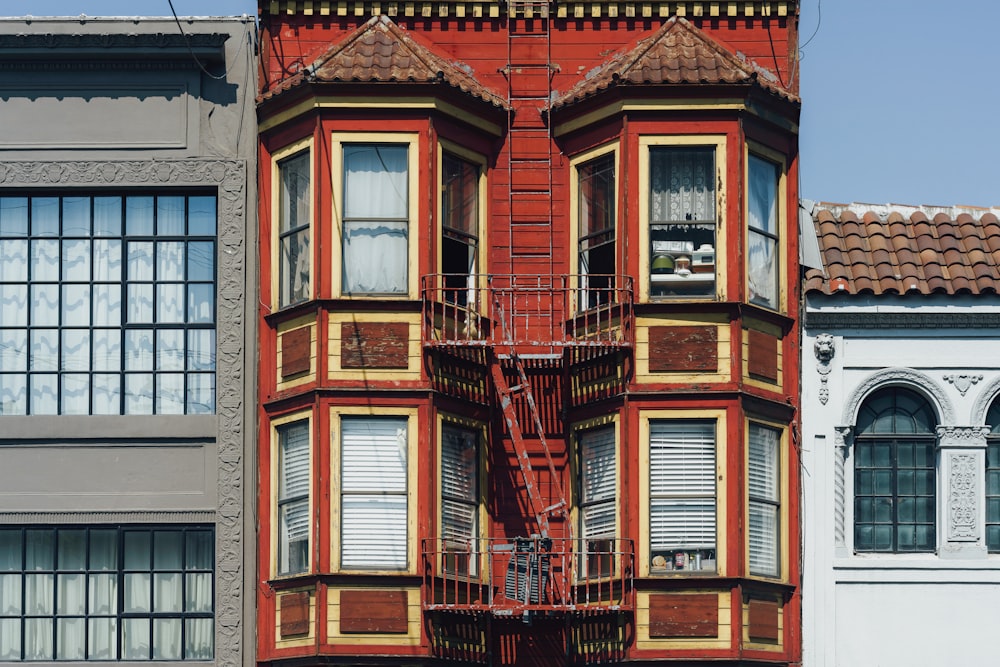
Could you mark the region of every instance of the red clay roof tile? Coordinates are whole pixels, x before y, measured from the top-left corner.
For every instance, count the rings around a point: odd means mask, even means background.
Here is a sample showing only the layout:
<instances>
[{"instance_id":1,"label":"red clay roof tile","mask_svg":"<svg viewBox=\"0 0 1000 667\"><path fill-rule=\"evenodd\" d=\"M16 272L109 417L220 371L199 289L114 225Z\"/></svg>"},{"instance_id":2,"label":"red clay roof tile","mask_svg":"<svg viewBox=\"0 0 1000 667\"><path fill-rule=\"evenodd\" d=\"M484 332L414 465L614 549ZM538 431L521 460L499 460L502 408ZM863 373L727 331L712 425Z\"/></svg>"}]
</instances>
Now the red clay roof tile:
<instances>
[{"instance_id":1,"label":"red clay roof tile","mask_svg":"<svg viewBox=\"0 0 1000 667\"><path fill-rule=\"evenodd\" d=\"M923 210L911 208L904 212L877 207L869 209L830 204L818 206L814 213L814 223L825 267L823 271L812 269L805 274L805 292L835 293L912 294L957 293L990 294L1000 293L1000 221L992 211L985 210L978 219L974 216L981 210L944 212L934 209L933 220Z\"/></svg>"}]
</instances>

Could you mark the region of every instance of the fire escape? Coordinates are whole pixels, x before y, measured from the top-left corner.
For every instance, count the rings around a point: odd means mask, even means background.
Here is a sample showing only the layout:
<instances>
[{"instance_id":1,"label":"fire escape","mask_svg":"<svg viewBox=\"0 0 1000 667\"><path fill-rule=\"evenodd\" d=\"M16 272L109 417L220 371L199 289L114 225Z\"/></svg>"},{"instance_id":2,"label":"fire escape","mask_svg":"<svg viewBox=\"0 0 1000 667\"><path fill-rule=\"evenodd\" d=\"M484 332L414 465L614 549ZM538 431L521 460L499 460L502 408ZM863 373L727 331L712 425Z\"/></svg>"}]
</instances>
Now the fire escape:
<instances>
[{"instance_id":1,"label":"fire escape","mask_svg":"<svg viewBox=\"0 0 1000 667\"><path fill-rule=\"evenodd\" d=\"M505 433L513 449L532 522L527 535L501 538L484 537L458 543L439 537L423 541L424 607L426 612L468 614L481 618L524 618L618 613L634 609L633 575L634 555L631 541L617 537L593 541L574 535L570 505L545 434L546 428L532 389L532 376L541 373L559 373L569 404L580 404L624 390L624 363L633 345L633 295L630 277L566 275L554 262L552 136L542 113L551 96L550 7L547 2L511 0L508 6L508 62L501 71L508 83L507 172L510 213L506 228L497 223L489 249L506 242L510 251L509 272L469 276L467 283L456 286L455 276L429 275L422 279L422 342L437 391L476 403L489 403L502 415ZM525 238L545 239L548 248L522 246ZM540 488L540 473L544 473L545 491Z\"/></svg>"}]
</instances>

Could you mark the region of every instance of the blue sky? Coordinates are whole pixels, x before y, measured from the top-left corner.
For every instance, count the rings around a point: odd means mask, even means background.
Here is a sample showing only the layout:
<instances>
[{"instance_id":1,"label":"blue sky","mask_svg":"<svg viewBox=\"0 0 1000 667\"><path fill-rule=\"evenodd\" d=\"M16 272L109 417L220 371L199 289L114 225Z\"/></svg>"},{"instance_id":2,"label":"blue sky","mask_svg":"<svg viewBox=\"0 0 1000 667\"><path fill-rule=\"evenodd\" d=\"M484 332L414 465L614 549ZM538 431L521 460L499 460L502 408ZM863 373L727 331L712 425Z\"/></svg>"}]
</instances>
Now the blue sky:
<instances>
[{"instance_id":1,"label":"blue sky","mask_svg":"<svg viewBox=\"0 0 1000 667\"><path fill-rule=\"evenodd\" d=\"M996 73L1000 64L994 31L1000 22L1000 3L977 0L954 0L946 5L930 0L801 0L800 41L812 40L802 48L801 76L802 114L800 142L801 196L817 201L980 206L1000 205L1000 78ZM167 0L0 0L0 15L170 15ZM257 3L247 0L173 0L179 15L255 14Z\"/></svg>"}]
</instances>

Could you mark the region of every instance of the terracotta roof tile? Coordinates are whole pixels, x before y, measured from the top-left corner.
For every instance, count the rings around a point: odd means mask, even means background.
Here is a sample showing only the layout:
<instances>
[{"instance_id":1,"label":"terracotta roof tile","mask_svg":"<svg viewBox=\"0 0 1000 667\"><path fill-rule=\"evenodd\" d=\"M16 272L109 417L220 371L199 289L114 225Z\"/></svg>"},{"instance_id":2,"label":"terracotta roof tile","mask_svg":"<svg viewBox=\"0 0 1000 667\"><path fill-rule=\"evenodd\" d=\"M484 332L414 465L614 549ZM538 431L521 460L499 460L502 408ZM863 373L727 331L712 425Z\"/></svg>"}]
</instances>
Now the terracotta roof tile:
<instances>
[{"instance_id":1,"label":"terracotta roof tile","mask_svg":"<svg viewBox=\"0 0 1000 667\"><path fill-rule=\"evenodd\" d=\"M799 99L781 85L778 77L768 70L736 54L682 17L672 16L656 32L601 63L568 91L555 99L550 108L554 111L570 106L614 87L688 84L757 85L781 97L797 103Z\"/></svg>"},{"instance_id":2,"label":"terracotta roof tile","mask_svg":"<svg viewBox=\"0 0 1000 667\"><path fill-rule=\"evenodd\" d=\"M883 207L861 210L857 206L830 205L814 210L814 222L825 270L811 270L806 273L804 286L807 292L895 294L993 294L1000 293L1000 221L993 212L985 212L978 218L967 212L946 213L935 209L931 220L924 210L909 210L906 214Z\"/></svg>"},{"instance_id":3,"label":"terracotta roof tile","mask_svg":"<svg viewBox=\"0 0 1000 667\"><path fill-rule=\"evenodd\" d=\"M385 15L373 17L342 41L333 45L311 65L273 87L262 95L260 100L266 100L305 83L397 83L402 82L445 85L458 90L472 97L502 109L509 108L504 98L480 83L461 65L454 62L418 42Z\"/></svg>"}]
</instances>

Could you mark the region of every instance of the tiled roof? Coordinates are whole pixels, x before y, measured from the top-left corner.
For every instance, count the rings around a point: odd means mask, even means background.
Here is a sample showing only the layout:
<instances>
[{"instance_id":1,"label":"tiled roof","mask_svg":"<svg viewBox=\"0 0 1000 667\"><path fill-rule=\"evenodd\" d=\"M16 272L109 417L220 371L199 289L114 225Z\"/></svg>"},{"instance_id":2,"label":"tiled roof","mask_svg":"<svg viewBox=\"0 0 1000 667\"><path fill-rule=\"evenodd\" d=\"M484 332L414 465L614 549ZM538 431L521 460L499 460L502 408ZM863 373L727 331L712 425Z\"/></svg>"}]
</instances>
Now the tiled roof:
<instances>
[{"instance_id":1,"label":"tiled roof","mask_svg":"<svg viewBox=\"0 0 1000 667\"><path fill-rule=\"evenodd\" d=\"M807 293L898 294L995 294L1000 292L1000 223L995 211L989 209L912 207L879 207L875 210L849 206L819 204L814 210L813 217L825 271L811 269L806 273L804 289Z\"/></svg>"},{"instance_id":2,"label":"tiled roof","mask_svg":"<svg viewBox=\"0 0 1000 667\"><path fill-rule=\"evenodd\" d=\"M374 16L346 39L332 46L312 64L277 84L260 97L265 100L308 82L331 83L400 83L445 84L498 108L507 109L507 104L503 97L484 86L460 66L417 42L386 16Z\"/></svg>"},{"instance_id":3,"label":"tiled roof","mask_svg":"<svg viewBox=\"0 0 1000 667\"><path fill-rule=\"evenodd\" d=\"M618 53L590 73L570 90L556 99L551 108L555 110L572 105L616 86L637 86L691 84L757 84L789 100L797 101L796 97L782 87L777 77L771 72L737 55L682 17L674 16L667 20L656 33L639 41L633 48Z\"/></svg>"}]
</instances>

